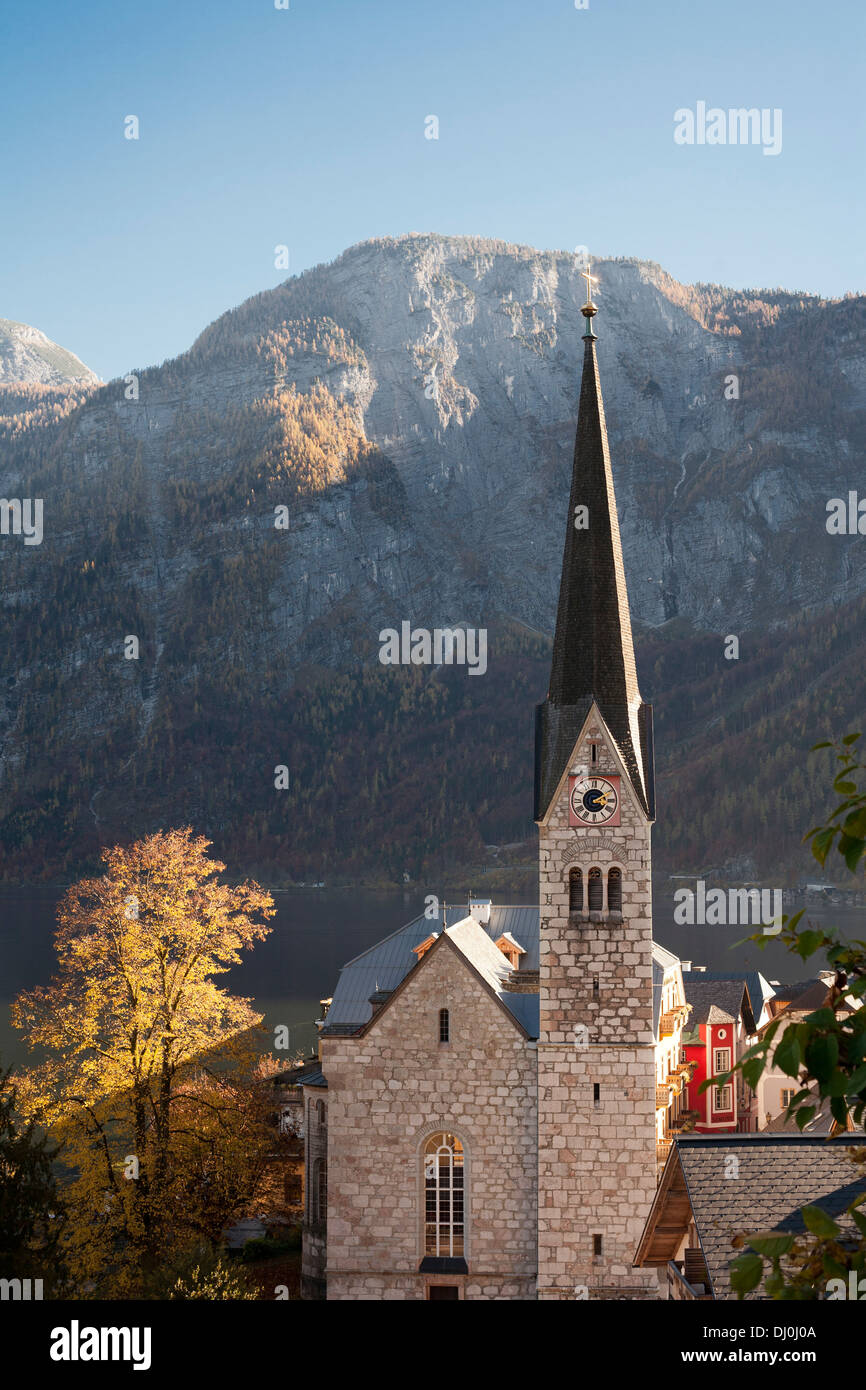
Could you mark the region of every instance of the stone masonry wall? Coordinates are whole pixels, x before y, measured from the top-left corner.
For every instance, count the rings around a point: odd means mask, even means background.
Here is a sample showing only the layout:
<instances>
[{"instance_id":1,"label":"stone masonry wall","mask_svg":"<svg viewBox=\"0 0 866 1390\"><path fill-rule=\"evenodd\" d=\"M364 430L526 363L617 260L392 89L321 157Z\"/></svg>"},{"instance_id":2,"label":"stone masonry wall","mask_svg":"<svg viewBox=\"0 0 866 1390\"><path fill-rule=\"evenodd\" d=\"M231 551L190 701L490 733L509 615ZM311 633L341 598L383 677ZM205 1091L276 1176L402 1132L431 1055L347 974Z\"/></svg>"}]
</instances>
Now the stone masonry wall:
<instances>
[{"instance_id":1,"label":"stone masonry wall","mask_svg":"<svg viewBox=\"0 0 866 1390\"><path fill-rule=\"evenodd\" d=\"M327 1295L330 1300L419 1300L427 1298L427 1283L436 1281L418 1272L424 1253L422 1149L427 1136L439 1131L454 1132L465 1149L467 1275L437 1280L458 1285L463 1299L534 1299L536 1266L536 1052L449 940L441 937L362 1037L323 1037L323 1067L328 1080L329 1168ZM438 1043L439 1009L450 1010L451 1042Z\"/></svg>"},{"instance_id":2,"label":"stone masonry wall","mask_svg":"<svg viewBox=\"0 0 866 1390\"><path fill-rule=\"evenodd\" d=\"M656 1188L655 1068L652 1020L651 829L624 774L620 784L621 826L610 828L569 827L567 782L546 826L540 827L540 1035L538 1047L539 1121L539 1299L658 1297L654 1272L632 1269L633 1256ZM585 909L588 870L600 867L605 885L605 911L569 920L569 869L583 869ZM601 723L590 723L569 766L590 762L590 741L598 745L598 761L592 771L623 774L623 769L603 739ZM623 873L622 921L608 919L606 903L607 870L615 864ZM594 1255L593 1236L601 1236L601 1255ZM594 1102L594 1084L600 1087L599 1102Z\"/></svg>"},{"instance_id":3,"label":"stone masonry wall","mask_svg":"<svg viewBox=\"0 0 866 1390\"><path fill-rule=\"evenodd\" d=\"M309 1087L304 1089L305 1178L302 1264L301 1271L301 1294L304 1299L325 1299L325 1273L327 1241L327 1211L320 1211L319 1170L322 1163L327 1163L328 1152L328 1094L325 1088Z\"/></svg>"}]
</instances>

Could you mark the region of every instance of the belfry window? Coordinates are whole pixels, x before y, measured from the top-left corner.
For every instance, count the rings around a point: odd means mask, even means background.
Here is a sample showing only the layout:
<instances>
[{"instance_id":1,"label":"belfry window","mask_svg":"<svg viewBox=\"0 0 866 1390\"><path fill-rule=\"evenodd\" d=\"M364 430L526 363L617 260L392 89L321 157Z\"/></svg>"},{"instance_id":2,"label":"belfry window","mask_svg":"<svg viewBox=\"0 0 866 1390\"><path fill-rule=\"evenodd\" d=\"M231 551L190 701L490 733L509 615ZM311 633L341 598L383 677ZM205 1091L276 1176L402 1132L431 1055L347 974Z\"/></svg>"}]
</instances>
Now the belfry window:
<instances>
[{"instance_id":1,"label":"belfry window","mask_svg":"<svg viewBox=\"0 0 866 1390\"><path fill-rule=\"evenodd\" d=\"M622 871L618 868L614 867L609 870L608 877L608 912L622 913Z\"/></svg>"},{"instance_id":2,"label":"belfry window","mask_svg":"<svg viewBox=\"0 0 866 1390\"><path fill-rule=\"evenodd\" d=\"M588 879L588 906L590 911L603 911L603 882L600 868L590 868Z\"/></svg>"},{"instance_id":3,"label":"belfry window","mask_svg":"<svg viewBox=\"0 0 866 1390\"><path fill-rule=\"evenodd\" d=\"M578 868L571 868L569 875L569 912L579 912L583 910L583 878L582 871Z\"/></svg>"},{"instance_id":4,"label":"belfry window","mask_svg":"<svg viewBox=\"0 0 866 1390\"><path fill-rule=\"evenodd\" d=\"M464 1252L464 1152L460 1140L451 1133L432 1134L424 1146L425 1228L425 1255L450 1258L463 1256Z\"/></svg>"},{"instance_id":5,"label":"belfry window","mask_svg":"<svg viewBox=\"0 0 866 1390\"><path fill-rule=\"evenodd\" d=\"M439 1010L439 1039L440 1043L448 1043L450 1040L450 1015L448 1009L444 1008Z\"/></svg>"}]
</instances>

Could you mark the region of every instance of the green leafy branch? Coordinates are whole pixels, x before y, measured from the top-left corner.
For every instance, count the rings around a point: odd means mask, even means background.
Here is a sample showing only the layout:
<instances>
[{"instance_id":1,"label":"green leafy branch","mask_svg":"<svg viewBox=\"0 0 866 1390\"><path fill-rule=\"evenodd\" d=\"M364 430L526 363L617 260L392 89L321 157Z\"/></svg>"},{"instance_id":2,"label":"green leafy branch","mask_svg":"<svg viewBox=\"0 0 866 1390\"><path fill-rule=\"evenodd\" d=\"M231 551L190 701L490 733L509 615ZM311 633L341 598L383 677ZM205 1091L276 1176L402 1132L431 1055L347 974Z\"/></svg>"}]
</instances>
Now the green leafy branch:
<instances>
[{"instance_id":1,"label":"green leafy branch","mask_svg":"<svg viewBox=\"0 0 866 1390\"><path fill-rule=\"evenodd\" d=\"M866 942L859 939L844 941L836 930L801 925L803 910L783 918L780 933L758 933L748 939L763 949L772 940L780 940L804 962L821 952L835 973L826 1002L799 1022L774 1019L759 1042L748 1049L730 1071L701 1086L724 1084L738 1071L754 1090L772 1056L773 1065L800 1084L785 1112L803 1130L826 1099L837 1126L862 1125L866 1106ZM731 1263L731 1284L740 1299L764 1281L765 1292L773 1299L796 1300L848 1296L847 1287L828 1293L829 1280L845 1280L853 1272L858 1278L866 1269L866 1216L859 1209L866 1200L866 1190L847 1207L850 1234L816 1205L802 1207L802 1217L808 1235L771 1231L736 1237L734 1247L749 1247ZM855 749L861 733L851 733L835 744L824 740L812 749L834 748L838 765L832 789L842 799L823 825L816 826L804 836L822 867L833 849L840 854L851 873L857 873L866 858L866 791L858 786L866 766L858 761ZM849 1150L854 1163L866 1165L866 1148Z\"/></svg>"},{"instance_id":2,"label":"green leafy branch","mask_svg":"<svg viewBox=\"0 0 866 1390\"><path fill-rule=\"evenodd\" d=\"M807 1234L770 1231L735 1237L734 1247L749 1249L732 1261L730 1267L731 1286L741 1301L763 1281L767 1297L782 1301L799 1301L848 1298L851 1287L850 1273L855 1274L855 1298L861 1277L866 1273L866 1214L859 1210L866 1200L866 1190L849 1203L845 1214L852 1225L848 1232L818 1206L806 1205L800 1210ZM866 1148L848 1150L854 1164L866 1165ZM831 1280L841 1281L841 1286L830 1289ZM765 1277L765 1262L771 1267Z\"/></svg>"}]
</instances>

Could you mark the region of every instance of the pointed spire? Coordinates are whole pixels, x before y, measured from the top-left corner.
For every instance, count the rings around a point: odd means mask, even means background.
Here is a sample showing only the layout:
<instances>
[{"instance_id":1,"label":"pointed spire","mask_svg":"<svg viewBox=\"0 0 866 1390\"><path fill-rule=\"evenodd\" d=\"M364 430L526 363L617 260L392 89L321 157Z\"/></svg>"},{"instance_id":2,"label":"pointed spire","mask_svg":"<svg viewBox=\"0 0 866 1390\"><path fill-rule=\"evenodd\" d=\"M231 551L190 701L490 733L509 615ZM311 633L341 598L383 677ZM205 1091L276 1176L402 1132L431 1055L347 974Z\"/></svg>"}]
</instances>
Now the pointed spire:
<instances>
[{"instance_id":1,"label":"pointed spire","mask_svg":"<svg viewBox=\"0 0 866 1390\"><path fill-rule=\"evenodd\" d=\"M544 815L593 699L614 738L641 803L652 816L651 711L643 704L638 687L620 534L592 321L597 312L590 290L596 278L586 271L587 299L581 310L585 318L584 357L572 478L548 699L539 709L539 742L536 773L537 818Z\"/></svg>"}]
</instances>

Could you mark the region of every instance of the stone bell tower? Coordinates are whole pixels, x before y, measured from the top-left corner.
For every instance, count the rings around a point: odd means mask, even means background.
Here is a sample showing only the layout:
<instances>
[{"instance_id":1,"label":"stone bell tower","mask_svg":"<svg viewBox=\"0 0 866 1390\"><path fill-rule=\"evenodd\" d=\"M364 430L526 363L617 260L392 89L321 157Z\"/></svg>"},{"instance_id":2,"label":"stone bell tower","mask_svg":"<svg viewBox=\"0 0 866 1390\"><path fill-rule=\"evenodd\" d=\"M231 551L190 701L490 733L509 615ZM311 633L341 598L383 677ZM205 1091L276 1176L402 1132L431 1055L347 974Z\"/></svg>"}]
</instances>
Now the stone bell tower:
<instances>
[{"instance_id":1,"label":"stone bell tower","mask_svg":"<svg viewBox=\"0 0 866 1390\"><path fill-rule=\"evenodd\" d=\"M632 1261L656 1185L655 1078L652 990L651 827L654 816L652 713L638 690L617 511L596 354L590 277L587 273L583 372L549 694L536 711L535 817L539 827L540 883L540 1032L538 1044L538 1298L548 1300L654 1297L658 1286L654 1272L634 1269Z\"/></svg>"}]
</instances>

